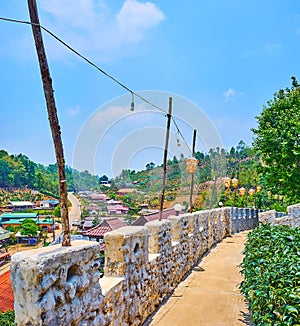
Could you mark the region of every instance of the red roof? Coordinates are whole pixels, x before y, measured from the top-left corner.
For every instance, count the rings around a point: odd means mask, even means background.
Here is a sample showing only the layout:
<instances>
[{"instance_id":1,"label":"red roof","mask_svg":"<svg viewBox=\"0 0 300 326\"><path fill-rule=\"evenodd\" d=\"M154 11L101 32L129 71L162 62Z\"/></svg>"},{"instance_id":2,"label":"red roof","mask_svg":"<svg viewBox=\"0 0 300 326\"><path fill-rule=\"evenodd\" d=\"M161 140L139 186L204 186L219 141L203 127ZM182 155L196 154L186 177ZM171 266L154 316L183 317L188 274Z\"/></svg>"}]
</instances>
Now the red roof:
<instances>
[{"instance_id":1,"label":"red roof","mask_svg":"<svg viewBox=\"0 0 300 326\"><path fill-rule=\"evenodd\" d=\"M124 227L125 225L120 219L116 218L106 218L106 220L105 218L101 224L102 226L106 226L110 228L112 230L119 229L117 228Z\"/></svg>"},{"instance_id":2,"label":"red roof","mask_svg":"<svg viewBox=\"0 0 300 326\"><path fill-rule=\"evenodd\" d=\"M10 271L8 271L1 275L0 276L0 311L4 311L13 310L14 308L14 299L10 278Z\"/></svg>"},{"instance_id":3,"label":"red roof","mask_svg":"<svg viewBox=\"0 0 300 326\"><path fill-rule=\"evenodd\" d=\"M137 220L133 222L132 225L139 226L144 226L145 223L159 219L159 211L158 211L154 213L145 214L136 219ZM164 209L162 213L162 219L166 219L171 215L172 215L176 216L176 212L174 208L170 208L168 209ZM184 212L180 212L181 215Z\"/></svg>"},{"instance_id":4,"label":"red roof","mask_svg":"<svg viewBox=\"0 0 300 326\"><path fill-rule=\"evenodd\" d=\"M103 243L99 243L100 247L100 251L105 251L105 243L101 242Z\"/></svg>"},{"instance_id":5,"label":"red roof","mask_svg":"<svg viewBox=\"0 0 300 326\"><path fill-rule=\"evenodd\" d=\"M104 234L112 230L108 227L102 226L101 224L92 228L85 232L84 231L84 235L91 237L97 237L104 236Z\"/></svg>"}]
</instances>

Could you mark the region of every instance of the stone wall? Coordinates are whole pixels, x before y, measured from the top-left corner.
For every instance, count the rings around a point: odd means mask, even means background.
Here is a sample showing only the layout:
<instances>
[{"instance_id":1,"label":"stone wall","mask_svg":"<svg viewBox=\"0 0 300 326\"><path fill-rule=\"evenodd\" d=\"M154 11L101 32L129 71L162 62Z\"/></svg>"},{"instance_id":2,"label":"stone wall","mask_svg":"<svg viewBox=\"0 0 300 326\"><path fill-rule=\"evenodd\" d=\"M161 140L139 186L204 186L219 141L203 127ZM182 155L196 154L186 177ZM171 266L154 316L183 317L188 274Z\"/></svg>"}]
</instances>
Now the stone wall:
<instances>
[{"instance_id":1,"label":"stone wall","mask_svg":"<svg viewBox=\"0 0 300 326\"><path fill-rule=\"evenodd\" d=\"M124 227L106 234L105 269L104 277L100 279L98 268L99 251L98 242L74 241L71 247L54 246L15 254L12 258L11 273L15 302L16 325L53 325L90 326L94 325L115 326L141 325L163 300L168 296L184 277L210 248L227 236L240 231L254 228L259 223L257 210L229 208L225 208L203 211L177 216L170 216L168 220L148 222L144 227L136 226Z\"/></svg>"},{"instance_id":2,"label":"stone wall","mask_svg":"<svg viewBox=\"0 0 300 326\"><path fill-rule=\"evenodd\" d=\"M259 213L259 222L264 224L269 223L273 225L287 225L291 227L295 227L300 226L300 204L294 204L296 205L291 205L287 207L288 214L282 217L283 213L279 213L274 210L272 210L264 212Z\"/></svg>"}]
</instances>

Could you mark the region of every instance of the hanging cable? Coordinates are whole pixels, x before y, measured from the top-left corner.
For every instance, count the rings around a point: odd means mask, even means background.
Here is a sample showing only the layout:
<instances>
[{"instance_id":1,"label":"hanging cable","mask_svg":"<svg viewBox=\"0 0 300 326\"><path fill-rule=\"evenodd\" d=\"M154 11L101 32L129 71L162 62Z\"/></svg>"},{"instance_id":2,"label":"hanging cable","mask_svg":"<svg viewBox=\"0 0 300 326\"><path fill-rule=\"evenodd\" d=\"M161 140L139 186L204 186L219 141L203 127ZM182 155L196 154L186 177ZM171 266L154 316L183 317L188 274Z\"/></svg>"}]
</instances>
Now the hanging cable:
<instances>
[{"instance_id":1,"label":"hanging cable","mask_svg":"<svg viewBox=\"0 0 300 326\"><path fill-rule=\"evenodd\" d=\"M163 109L146 99L137 93L136 93L128 87L109 74L101 68L88 59L73 48L49 30L41 25L32 23L27 21L18 20L9 18L0 17L0 21L1 20L12 22L15 22L29 25L33 25L38 26L66 47L72 52L74 53L103 74L112 80L120 86L146 103L155 108L167 114L167 112Z\"/></svg>"},{"instance_id":2,"label":"hanging cable","mask_svg":"<svg viewBox=\"0 0 300 326\"><path fill-rule=\"evenodd\" d=\"M129 92L132 96L132 100L130 110L134 111L135 107L134 106L134 96L135 96L144 102L157 109L164 113L167 117L167 113L165 110L151 102L142 96L132 90L121 82L98 66L73 48L49 30L41 25L32 23L28 21L19 20L10 18L0 17L0 20L19 23L23 24L30 25L38 26L67 48L89 64L95 68L107 77ZM180 135L191 154L193 153L189 146L186 140L180 130L173 116L172 117L173 122L177 130L179 135Z\"/></svg>"},{"instance_id":3,"label":"hanging cable","mask_svg":"<svg viewBox=\"0 0 300 326\"><path fill-rule=\"evenodd\" d=\"M193 154L191 149L183 135L180 130L178 125L173 116L172 115L172 120L174 124L177 129L178 136L179 134L187 148L191 154L191 155Z\"/></svg>"}]
</instances>

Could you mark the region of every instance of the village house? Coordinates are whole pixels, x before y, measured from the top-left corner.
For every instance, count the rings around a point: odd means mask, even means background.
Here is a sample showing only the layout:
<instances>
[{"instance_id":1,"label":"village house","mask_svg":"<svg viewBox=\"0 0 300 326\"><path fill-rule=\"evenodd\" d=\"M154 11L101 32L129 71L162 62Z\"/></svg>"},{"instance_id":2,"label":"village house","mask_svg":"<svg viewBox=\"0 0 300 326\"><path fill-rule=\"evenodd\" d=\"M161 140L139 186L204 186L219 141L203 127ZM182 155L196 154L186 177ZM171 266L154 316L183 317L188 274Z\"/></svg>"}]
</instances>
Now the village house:
<instances>
[{"instance_id":1,"label":"village house","mask_svg":"<svg viewBox=\"0 0 300 326\"><path fill-rule=\"evenodd\" d=\"M95 193L93 193L89 195L89 199L94 202L104 202L108 200L110 198L107 195L103 194Z\"/></svg>"},{"instance_id":2,"label":"village house","mask_svg":"<svg viewBox=\"0 0 300 326\"><path fill-rule=\"evenodd\" d=\"M134 221L131 225L136 226L143 226L148 222L149 222L160 219L159 218L159 211L155 211L157 212L154 212L142 215ZM162 213L162 219L166 219L170 216L172 215L175 216L179 214L183 214L184 212L183 210L179 212L178 212L172 207L173 208L164 209Z\"/></svg>"},{"instance_id":3,"label":"village house","mask_svg":"<svg viewBox=\"0 0 300 326\"><path fill-rule=\"evenodd\" d=\"M9 209L13 211L19 211L28 209L32 209L36 207L37 206L29 201L9 201L7 204L7 209Z\"/></svg>"},{"instance_id":4,"label":"village house","mask_svg":"<svg viewBox=\"0 0 300 326\"><path fill-rule=\"evenodd\" d=\"M88 237L90 241L96 241L100 243L100 250L104 252L105 246L103 242L104 236L107 232L108 232L112 231L125 226L125 225L120 219L116 218L106 218L98 225L88 230L83 232L83 235Z\"/></svg>"},{"instance_id":5,"label":"village house","mask_svg":"<svg viewBox=\"0 0 300 326\"><path fill-rule=\"evenodd\" d=\"M132 188L122 188L118 190L117 193L119 195L126 195L131 193L136 192L136 189Z\"/></svg>"},{"instance_id":6,"label":"village house","mask_svg":"<svg viewBox=\"0 0 300 326\"><path fill-rule=\"evenodd\" d=\"M45 209L52 209L59 205L59 201L57 200L44 200L40 202L39 207Z\"/></svg>"},{"instance_id":7,"label":"village house","mask_svg":"<svg viewBox=\"0 0 300 326\"><path fill-rule=\"evenodd\" d=\"M51 232L53 228L53 219L52 219L48 217L42 217L40 216L36 213L3 213L0 217L0 226L5 229L6 229L10 227L20 227L25 219L29 218L34 220L38 226L39 226L43 229L49 231L47 232Z\"/></svg>"},{"instance_id":8,"label":"village house","mask_svg":"<svg viewBox=\"0 0 300 326\"><path fill-rule=\"evenodd\" d=\"M107 210L108 214L112 215L127 214L129 210L129 208L127 206L119 204L120 205L107 205Z\"/></svg>"}]
</instances>

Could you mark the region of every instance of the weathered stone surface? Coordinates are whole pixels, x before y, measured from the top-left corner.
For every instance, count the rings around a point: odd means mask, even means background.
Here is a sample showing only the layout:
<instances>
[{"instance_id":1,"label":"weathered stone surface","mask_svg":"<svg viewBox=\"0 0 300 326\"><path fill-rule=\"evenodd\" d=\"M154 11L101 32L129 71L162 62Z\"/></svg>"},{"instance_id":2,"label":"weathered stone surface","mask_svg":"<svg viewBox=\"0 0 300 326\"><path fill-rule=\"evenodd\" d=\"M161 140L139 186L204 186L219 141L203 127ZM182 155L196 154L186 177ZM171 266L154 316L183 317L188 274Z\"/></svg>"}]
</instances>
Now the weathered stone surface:
<instances>
[{"instance_id":1,"label":"weathered stone surface","mask_svg":"<svg viewBox=\"0 0 300 326\"><path fill-rule=\"evenodd\" d=\"M280 217L275 217L279 214L274 210L272 210L265 212L260 212L259 215L259 222L263 224L270 223L268 224L277 225L287 225L291 227L299 227L300 225L300 204L294 204L296 205L291 205L287 207L288 215Z\"/></svg>"},{"instance_id":2,"label":"weathered stone surface","mask_svg":"<svg viewBox=\"0 0 300 326\"><path fill-rule=\"evenodd\" d=\"M74 241L71 247L52 246L35 251L20 253L13 256L11 271L15 296L16 325L43 325L118 326L141 325L163 300L179 284L182 279L210 248L226 236L257 226L257 210L224 208L204 211L170 217L166 220L149 222L142 227L136 226L120 228L105 235L106 250L105 255L105 277L99 280L98 264L99 250L98 244L94 242Z\"/></svg>"},{"instance_id":3,"label":"weathered stone surface","mask_svg":"<svg viewBox=\"0 0 300 326\"><path fill-rule=\"evenodd\" d=\"M78 325L86 319L90 318L90 314L98 308L101 303L102 296L99 283L100 273L94 268L94 262L99 258L99 244L86 241L75 241L71 247L62 247L58 245L18 253L13 255L11 265L11 276L15 299L16 325L67 325L69 324Z\"/></svg>"}]
</instances>

